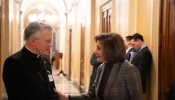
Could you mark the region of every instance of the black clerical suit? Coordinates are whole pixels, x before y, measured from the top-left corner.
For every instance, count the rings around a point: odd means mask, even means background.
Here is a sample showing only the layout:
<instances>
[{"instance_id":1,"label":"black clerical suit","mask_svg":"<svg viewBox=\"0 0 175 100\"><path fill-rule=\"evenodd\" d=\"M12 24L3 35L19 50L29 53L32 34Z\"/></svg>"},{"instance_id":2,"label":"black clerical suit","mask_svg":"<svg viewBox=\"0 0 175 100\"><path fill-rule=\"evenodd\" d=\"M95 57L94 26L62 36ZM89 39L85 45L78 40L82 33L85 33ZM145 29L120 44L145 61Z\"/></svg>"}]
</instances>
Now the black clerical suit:
<instances>
[{"instance_id":1,"label":"black clerical suit","mask_svg":"<svg viewBox=\"0 0 175 100\"><path fill-rule=\"evenodd\" d=\"M171 83L169 95L169 99L167 100L175 100L175 80L172 85Z\"/></svg>"},{"instance_id":2,"label":"black clerical suit","mask_svg":"<svg viewBox=\"0 0 175 100\"><path fill-rule=\"evenodd\" d=\"M35 54L30 51L25 47L23 47L20 51L9 57L5 60L3 72L3 78L5 85L8 97L8 100L58 100L58 97L54 91L55 86L52 75L50 74L52 73L49 60L41 56L39 56Z\"/></svg>"}]
</instances>

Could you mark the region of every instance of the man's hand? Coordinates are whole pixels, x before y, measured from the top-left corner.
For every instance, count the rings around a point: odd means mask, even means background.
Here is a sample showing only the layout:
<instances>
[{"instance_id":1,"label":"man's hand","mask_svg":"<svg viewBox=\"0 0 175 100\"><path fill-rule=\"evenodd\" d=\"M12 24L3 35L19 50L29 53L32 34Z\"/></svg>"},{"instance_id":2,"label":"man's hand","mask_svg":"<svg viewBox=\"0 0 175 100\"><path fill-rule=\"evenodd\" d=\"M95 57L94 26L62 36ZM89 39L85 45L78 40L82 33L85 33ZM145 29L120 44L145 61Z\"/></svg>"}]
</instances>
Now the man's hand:
<instances>
[{"instance_id":1,"label":"man's hand","mask_svg":"<svg viewBox=\"0 0 175 100\"><path fill-rule=\"evenodd\" d=\"M54 89L54 90L57 94L59 96L59 100L68 100L68 96L65 95L58 90Z\"/></svg>"}]
</instances>

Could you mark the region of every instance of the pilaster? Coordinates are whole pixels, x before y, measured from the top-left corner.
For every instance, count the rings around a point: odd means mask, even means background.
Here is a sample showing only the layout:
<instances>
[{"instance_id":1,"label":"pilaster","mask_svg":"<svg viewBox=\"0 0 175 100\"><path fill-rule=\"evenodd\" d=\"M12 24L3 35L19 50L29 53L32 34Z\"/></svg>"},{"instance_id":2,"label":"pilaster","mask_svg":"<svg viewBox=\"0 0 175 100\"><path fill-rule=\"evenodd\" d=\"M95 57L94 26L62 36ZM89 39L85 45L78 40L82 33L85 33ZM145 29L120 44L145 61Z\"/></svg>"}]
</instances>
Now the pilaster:
<instances>
[{"instance_id":1,"label":"pilaster","mask_svg":"<svg viewBox=\"0 0 175 100\"><path fill-rule=\"evenodd\" d=\"M0 41L1 45L0 52L1 53L0 58L0 92L1 98L5 92L4 83L3 85L2 76L3 65L5 60L11 53L11 34L9 32L9 0L2 0L1 3L2 3L1 10L2 14L1 12L2 16L1 14L2 18L1 16L1 43Z\"/></svg>"}]
</instances>

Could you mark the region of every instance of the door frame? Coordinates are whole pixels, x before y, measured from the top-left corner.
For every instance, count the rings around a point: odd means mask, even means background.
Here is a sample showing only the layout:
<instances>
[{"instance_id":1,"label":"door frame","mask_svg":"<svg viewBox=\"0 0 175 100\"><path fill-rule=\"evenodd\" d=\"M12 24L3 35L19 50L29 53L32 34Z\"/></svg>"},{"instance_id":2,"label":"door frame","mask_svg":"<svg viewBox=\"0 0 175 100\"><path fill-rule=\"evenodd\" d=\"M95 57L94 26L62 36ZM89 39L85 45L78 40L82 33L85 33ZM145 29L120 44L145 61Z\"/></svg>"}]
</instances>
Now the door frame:
<instances>
[{"instance_id":1,"label":"door frame","mask_svg":"<svg viewBox=\"0 0 175 100\"><path fill-rule=\"evenodd\" d=\"M71 71L73 69L71 68L72 66L71 67L72 63L72 26L70 26L69 29L69 74L68 72L70 78L72 73Z\"/></svg>"},{"instance_id":2,"label":"door frame","mask_svg":"<svg viewBox=\"0 0 175 100\"><path fill-rule=\"evenodd\" d=\"M80 24L80 33L81 31L80 35L81 34L80 38L81 36L80 41L80 86L83 90L84 88L85 83L84 85L85 82L84 80L85 76L84 70L85 68L84 63L85 57L85 42L86 38L85 40L86 30L86 25L85 27L86 21L86 17L83 17ZM83 79L82 81L81 71L83 68ZM82 32L84 29L84 33L82 36ZM82 44L82 39L84 42L83 41L84 44ZM83 30L81 29L84 28ZM82 58L83 56L83 60ZM83 61L83 65L82 63ZM82 65L84 66L81 66Z\"/></svg>"},{"instance_id":3,"label":"door frame","mask_svg":"<svg viewBox=\"0 0 175 100\"><path fill-rule=\"evenodd\" d=\"M170 88L169 87L172 82L173 78L171 71L173 69L171 66L170 68L168 63L169 59L169 42L169 38L171 34L173 31L171 33L171 24L173 23L175 25L172 21L170 21L173 15L171 12L172 11L172 7L171 0L161 0L160 14L160 24L159 41L159 52L158 56L159 60L158 63L159 67L158 78L158 100L166 100L168 98L168 94L170 90Z\"/></svg>"}]
</instances>

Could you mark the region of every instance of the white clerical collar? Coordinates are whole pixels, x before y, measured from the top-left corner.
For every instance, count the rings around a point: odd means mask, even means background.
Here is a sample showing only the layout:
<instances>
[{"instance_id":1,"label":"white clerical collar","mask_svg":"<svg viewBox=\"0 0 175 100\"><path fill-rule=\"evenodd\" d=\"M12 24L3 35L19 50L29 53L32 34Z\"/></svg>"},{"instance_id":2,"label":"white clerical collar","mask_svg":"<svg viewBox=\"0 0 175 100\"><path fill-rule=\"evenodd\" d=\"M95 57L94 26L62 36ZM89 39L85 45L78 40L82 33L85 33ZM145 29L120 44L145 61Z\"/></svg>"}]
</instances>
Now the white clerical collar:
<instances>
[{"instance_id":1,"label":"white clerical collar","mask_svg":"<svg viewBox=\"0 0 175 100\"><path fill-rule=\"evenodd\" d=\"M26 48L27 49L34 54L36 53L33 53L30 49L25 46ZM37 55L37 57L38 59L40 55Z\"/></svg>"}]
</instances>

